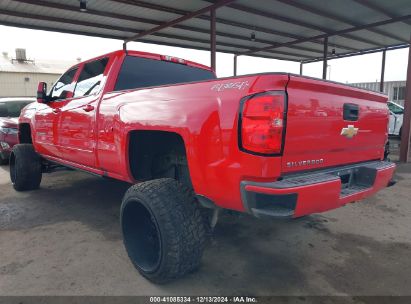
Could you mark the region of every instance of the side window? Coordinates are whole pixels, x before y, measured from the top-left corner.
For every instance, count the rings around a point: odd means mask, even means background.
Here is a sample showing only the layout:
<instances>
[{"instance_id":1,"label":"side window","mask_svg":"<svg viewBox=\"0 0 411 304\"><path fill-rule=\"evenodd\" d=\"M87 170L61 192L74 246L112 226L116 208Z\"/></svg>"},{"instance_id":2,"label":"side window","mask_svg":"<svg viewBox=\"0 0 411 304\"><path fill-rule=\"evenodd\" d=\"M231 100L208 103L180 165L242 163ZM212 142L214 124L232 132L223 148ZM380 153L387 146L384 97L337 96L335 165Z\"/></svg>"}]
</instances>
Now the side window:
<instances>
[{"instance_id":1,"label":"side window","mask_svg":"<svg viewBox=\"0 0 411 304\"><path fill-rule=\"evenodd\" d=\"M74 97L79 97L84 96L91 95L98 92L100 88L103 78L103 74L106 66L108 62L108 58L105 58L98 60L85 64L77 82L74 93Z\"/></svg>"},{"instance_id":2,"label":"side window","mask_svg":"<svg viewBox=\"0 0 411 304\"><path fill-rule=\"evenodd\" d=\"M51 100L56 100L63 99L67 98L69 93L73 93L74 89L74 86L73 79L76 73L78 68L77 67L68 71L60 77L58 81L56 83L51 90L50 94Z\"/></svg>"}]
</instances>

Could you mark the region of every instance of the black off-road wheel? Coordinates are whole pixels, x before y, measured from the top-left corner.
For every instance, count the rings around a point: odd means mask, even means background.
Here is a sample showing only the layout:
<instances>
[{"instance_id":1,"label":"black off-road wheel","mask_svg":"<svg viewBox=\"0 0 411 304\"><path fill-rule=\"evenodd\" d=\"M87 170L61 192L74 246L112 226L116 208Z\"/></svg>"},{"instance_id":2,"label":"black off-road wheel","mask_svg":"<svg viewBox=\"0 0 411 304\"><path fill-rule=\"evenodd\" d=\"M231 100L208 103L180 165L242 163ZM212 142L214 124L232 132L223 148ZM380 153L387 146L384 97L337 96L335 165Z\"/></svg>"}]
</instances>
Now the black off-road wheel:
<instances>
[{"instance_id":1,"label":"black off-road wheel","mask_svg":"<svg viewBox=\"0 0 411 304\"><path fill-rule=\"evenodd\" d=\"M124 245L131 260L137 270L146 278L154 283L161 284L181 277L197 269L200 264L206 240L205 228L198 204L192 191L182 184L173 179L163 178L134 185L125 194L121 208L121 223Z\"/></svg>"},{"instance_id":2,"label":"black off-road wheel","mask_svg":"<svg viewBox=\"0 0 411 304\"><path fill-rule=\"evenodd\" d=\"M29 144L19 144L14 146L10 156L10 176L13 186L16 191L25 191L38 189L40 185L42 177L42 172L41 159L39 155L34 151L33 145Z\"/></svg>"}]
</instances>

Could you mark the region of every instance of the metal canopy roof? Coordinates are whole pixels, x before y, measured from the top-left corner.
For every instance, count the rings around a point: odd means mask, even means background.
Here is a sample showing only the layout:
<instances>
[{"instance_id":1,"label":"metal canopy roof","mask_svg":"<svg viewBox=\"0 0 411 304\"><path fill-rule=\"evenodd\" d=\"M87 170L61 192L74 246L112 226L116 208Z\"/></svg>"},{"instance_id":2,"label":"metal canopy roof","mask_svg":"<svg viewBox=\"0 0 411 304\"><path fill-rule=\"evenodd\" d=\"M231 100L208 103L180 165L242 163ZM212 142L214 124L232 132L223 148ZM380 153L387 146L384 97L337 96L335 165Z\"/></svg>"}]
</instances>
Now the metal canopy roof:
<instances>
[{"instance_id":1,"label":"metal canopy roof","mask_svg":"<svg viewBox=\"0 0 411 304\"><path fill-rule=\"evenodd\" d=\"M79 11L79 0L1 0L0 5L0 24L20 27L111 38L126 40L164 24L160 30L138 38L137 41L204 50L210 50L210 12L206 7L219 4L216 10L216 50L222 52L302 62L310 62L323 60L323 39L328 37L328 59L397 48L408 47L411 29L411 0L238 0L234 1L186 0L87 0L87 12ZM204 9L204 12L190 16L194 12ZM178 22L167 24L177 19ZM188 17L179 21L184 16Z\"/></svg>"}]
</instances>

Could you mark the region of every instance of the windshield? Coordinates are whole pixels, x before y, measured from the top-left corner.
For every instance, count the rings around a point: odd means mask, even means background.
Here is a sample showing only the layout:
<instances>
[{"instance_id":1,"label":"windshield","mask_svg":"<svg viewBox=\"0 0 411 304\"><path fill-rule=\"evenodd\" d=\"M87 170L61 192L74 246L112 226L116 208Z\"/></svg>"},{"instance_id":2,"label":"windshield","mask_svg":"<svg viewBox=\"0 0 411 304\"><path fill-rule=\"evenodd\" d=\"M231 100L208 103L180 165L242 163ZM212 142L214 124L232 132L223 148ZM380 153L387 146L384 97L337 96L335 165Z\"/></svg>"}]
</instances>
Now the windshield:
<instances>
[{"instance_id":1,"label":"windshield","mask_svg":"<svg viewBox=\"0 0 411 304\"><path fill-rule=\"evenodd\" d=\"M403 108L393 103L389 102L388 104L389 110L395 114L403 114L404 111Z\"/></svg>"},{"instance_id":2,"label":"windshield","mask_svg":"<svg viewBox=\"0 0 411 304\"><path fill-rule=\"evenodd\" d=\"M16 118L20 116L20 113L23 108L27 105L33 102L34 101L28 100L26 101L15 101L1 102L0 100L0 117L11 117Z\"/></svg>"}]
</instances>

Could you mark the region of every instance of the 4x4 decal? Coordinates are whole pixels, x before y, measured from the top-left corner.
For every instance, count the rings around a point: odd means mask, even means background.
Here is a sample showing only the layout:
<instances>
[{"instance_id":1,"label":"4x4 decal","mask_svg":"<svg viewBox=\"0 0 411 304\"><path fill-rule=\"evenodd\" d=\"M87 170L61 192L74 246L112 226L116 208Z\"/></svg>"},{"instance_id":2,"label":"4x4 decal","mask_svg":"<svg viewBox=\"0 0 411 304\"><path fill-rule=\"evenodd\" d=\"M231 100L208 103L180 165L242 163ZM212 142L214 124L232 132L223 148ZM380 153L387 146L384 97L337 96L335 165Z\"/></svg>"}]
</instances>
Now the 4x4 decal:
<instances>
[{"instance_id":1,"label":"4x4 decal","mask_svg":"<svg viewBox=\"0 0 411 304\"><path fill-rule=\"evenodd\" d=\"M243 81L241 82L237 82L223 83L215 84L215 85L211 87L211 90L219 91L223 91L229 89L235 89L242 90L249 87L250 86L248 81Z\"/></svg>"}]
</instances>

